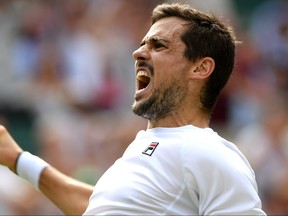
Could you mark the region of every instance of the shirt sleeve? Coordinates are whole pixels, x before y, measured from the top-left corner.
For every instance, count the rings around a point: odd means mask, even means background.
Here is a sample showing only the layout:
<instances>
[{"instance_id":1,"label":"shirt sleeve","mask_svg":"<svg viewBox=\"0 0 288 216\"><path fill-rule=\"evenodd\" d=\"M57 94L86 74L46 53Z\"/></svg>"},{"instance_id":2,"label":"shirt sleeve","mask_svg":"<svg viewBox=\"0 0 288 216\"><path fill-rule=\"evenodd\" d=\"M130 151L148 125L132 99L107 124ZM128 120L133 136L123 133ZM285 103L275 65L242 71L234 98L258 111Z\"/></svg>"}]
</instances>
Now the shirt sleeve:
<instances>
[{"instance_id":1,"label":"shirt sleeve","mask_svg":"<svg viewBox=\"0 0 288 216\"><path fill-rule=\"evenodd\" d=\"M206 145L200 143L196 146L191 145L184 150L182 150L183 169L183 173L185 177L185 182L189 191L190 195L195 197L195 193L197 194L199 205L199 215L266 215L261 209L261 202L257 192L257 188L254 173L251 169L236 152L220 144Z\"/></svg>"}]
</instances>

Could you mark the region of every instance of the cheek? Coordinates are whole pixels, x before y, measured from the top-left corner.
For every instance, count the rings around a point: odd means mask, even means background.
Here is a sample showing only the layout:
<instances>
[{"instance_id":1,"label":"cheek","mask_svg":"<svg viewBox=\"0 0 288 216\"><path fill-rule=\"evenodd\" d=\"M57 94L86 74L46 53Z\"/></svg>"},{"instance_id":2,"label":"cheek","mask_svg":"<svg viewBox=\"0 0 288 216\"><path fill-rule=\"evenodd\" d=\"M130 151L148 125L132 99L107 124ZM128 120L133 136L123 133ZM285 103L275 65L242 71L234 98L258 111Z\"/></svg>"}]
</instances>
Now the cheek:
<instances>
[{"instance_id":1,"label":"cheek","mask_svg":"<svg viewBox=\"0 0 288 216\"><path fill-rule=\"evenodd\" d=\"M161 60L155 56L153 63L154 67L154 78L155 84L160 85L169 81L170 82L174 80L181 81L183 82L184 78L185 80L185 75L188 70L188 65L184 57L177 55L172 55L164 59L162 58Z\"/></svg>"}]
</instances>

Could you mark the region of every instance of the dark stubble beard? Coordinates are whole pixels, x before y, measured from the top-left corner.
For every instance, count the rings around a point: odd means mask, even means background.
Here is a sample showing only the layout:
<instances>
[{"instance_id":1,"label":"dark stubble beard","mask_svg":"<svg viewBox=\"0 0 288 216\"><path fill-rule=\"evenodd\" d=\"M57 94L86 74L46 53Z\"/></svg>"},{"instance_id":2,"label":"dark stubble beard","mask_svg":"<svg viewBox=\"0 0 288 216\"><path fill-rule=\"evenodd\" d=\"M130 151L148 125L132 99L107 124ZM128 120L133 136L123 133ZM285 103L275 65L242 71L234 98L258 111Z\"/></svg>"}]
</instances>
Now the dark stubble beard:
<instances>
[{"instance_id":1,"label":"dark stubble beard","mask_svg":"<svg viewBox=\"0 0 288 216\"><path fill-rule=\"evenodd\" d=\"M184 87L180 85L178 80L173 80L173 81L165 85L164 87L155 89L151 95L147 100L143 102L138 104L134 103L132 106L132 110L135 114L140 116L151 121L155 121L164 118L174 111L180 106L183 101L183 100L187 93L186 89L184 89Z\"/></svg>"}]
</instances>

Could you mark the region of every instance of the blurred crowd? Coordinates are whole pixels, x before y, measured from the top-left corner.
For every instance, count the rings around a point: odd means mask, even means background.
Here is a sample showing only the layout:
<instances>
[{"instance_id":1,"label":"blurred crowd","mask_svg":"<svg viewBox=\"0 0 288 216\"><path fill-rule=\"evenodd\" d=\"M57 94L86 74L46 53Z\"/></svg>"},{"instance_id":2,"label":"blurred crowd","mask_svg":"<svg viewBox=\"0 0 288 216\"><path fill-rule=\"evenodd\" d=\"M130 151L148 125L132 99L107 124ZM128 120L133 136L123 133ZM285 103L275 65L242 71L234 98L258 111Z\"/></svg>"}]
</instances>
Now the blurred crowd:
<instances>
[{"instance_id":1,"label":"blurred crowd","mask_svg":"<svg viewBox=\"0 0 288 216\"><path fill-rule=\"evenodd\" d=\"M22 148L40 156L65 173L88 183L94 184L104 171L120 156L139 130L146 128L146 121L133 115L130 108L133 100L135 82L134 61L131 55L150 26L150 17L152 9L163 0L16 0L0 0L0 123L5 125ZM211 120L211 126L223 136L235 143L249 160L255 172L264 210L269 214L288 214L288 52L288 0L255 0L251 1L231 0L197 0L173 1L164 1L188 3L195 8L214 13L224 18L234 27L238 38L242 43L238 44L236 67L231 79L221 96ZM0 215L15 214L63 214L42 195L34 190L24 181L18 178L4 167L0 167Z\"/></svg>"}]
</instances>

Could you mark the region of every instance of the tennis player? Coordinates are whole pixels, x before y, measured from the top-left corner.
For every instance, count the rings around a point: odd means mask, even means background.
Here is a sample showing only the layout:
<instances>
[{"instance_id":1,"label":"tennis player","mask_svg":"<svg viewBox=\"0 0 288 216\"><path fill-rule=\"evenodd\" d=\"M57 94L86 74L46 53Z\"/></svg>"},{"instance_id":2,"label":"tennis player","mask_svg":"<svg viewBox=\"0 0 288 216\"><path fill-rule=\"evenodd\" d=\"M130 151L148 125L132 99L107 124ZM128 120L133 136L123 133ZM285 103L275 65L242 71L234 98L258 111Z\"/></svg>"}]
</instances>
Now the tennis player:
<instances>
[{"instance_id":1,"label":"tennis player","mask_svg":"<svg viewBox=\"0 0 288 216\"><path fill-rule=\"evenodd\" d=\"M135 98L132 108L134 113L148 120L147 129L138 133L121 158L116 161L104 174L94 187L77 181L63 174L38 157L22 150L15 142L3 126L0 131L0 164L7 166L12 171L28 181L56 204L65 214L104 215L134 215L151 214L184 215L266 215L261 208L261 202L257 193L257 187L254 174L247 160L234 144L221 137L209 127L209 120L220 92L227 82L233 69L235 54L235 47L237 42L231 28L225 25L214 16L195 10L187 5L175 4L162 4L155 8L152 15L152 25L139 47L133 54L135 61L136 87Z\"/></svg>"}]
</instances>

